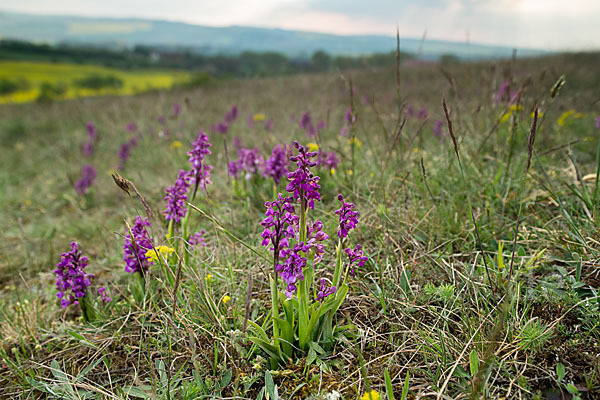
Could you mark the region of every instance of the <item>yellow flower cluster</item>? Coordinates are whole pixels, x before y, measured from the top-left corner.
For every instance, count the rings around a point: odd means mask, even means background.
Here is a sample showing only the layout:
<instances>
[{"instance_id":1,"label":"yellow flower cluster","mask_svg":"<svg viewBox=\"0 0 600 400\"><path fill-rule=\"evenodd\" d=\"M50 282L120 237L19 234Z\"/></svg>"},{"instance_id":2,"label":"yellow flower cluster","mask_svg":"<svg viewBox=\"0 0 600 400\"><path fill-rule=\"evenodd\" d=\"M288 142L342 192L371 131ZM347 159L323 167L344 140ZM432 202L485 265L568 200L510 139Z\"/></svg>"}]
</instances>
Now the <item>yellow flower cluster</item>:
<instances>
[{"instance_id":1,"label":"yellow flower cluster","mask_svg":"<svg viewBox=\"0 0 600 400\"><path fill-rule=\"evenodd\" d=\"M254 114L253 119L254 122L257 122L262 121L266 119L266 117L265 115L261 113L256 113L258 114Z\"/></svg>"},{"instance_id":2,"label":"yellow flower cluster","mask_svg":"<svg viewBox=\"0 0 600 400\"><path fill-rule=\"evenodd\" d=\"M174 252L174 249L170 247L166 246L158 246L158 247L148 250L145 254L149 262L157 262L159 253L162 260L167 260L170 255Z\"/></svg>"},{"instance_id":3,"label":"yellow flower cluster","mask_svg":"<svg viewBox=\"0 0 600 400\"><path fill-rule=\"evenodd\" d=\"M314 143L315 142L311 142L307 144L307 145L309 152L314 152L318 150L319 148L318 144Z\"/></svg>"},{"instance_id":4,"label":"yellow flower cluster","mask_svg":"<svg viewBox=\"0 0 600 400\"><path fill-rule=\"evenodd\" d=\"M182 143L180 141L176 140L171 143L170 148L172 150L177 149L182 147Z\"/></svg>"},{"instance_id":5,"label":"yellow flower cluster","mask_svg":"<svg viewBox=\"0 0 600 400\"><path fill-rule=\"evenodd\" d=\"M566 121L569 117L578 118L584 118L585 114L584 113L576 112L576 111L572 109L567 111L566 111L558 118L557 123L561 127L565 125Z\"/></svg>"},{"instance_id":6,"label":"yellow flower cluster","mask_svg":"<svg viewBox=\"0 0 600 400\"><path fill-rule=\"evenodd\" d=\"M362 142L356 137L352 138L351 137L348 141L348 144L351 145L353 144L358 147L362 147Z\"/></svg>"},{"instance_id":7,"label":"yellow flower cluster","mask_svg":"<svg viewBox=\"0 0 600 400\"><path fill-rule=\"evenodd\" d=\"M500 123L503 123L509 120L509 119L514 113L522 110L524 108L520 105L516 105L515 104L511 105L504 115L503 114L500 120Z\"/></svg>"},{"instance_id":8,"label":"yellow flower cluster","mask_svg":"<svg viewBox=\"0 0 600 400\"><path fill-rule=\"evenodd\" d=\"M538 110L538 119L541 119L543 117L544 113L544 112ZM535 112L531 112L530 117L531 118L533 119L535 115Z\"/></svg>"},{"instance_id":9,"label":"yellow flower cluster","mask_svg":"<svg viewBox=\"0 0 600 400\"><path fill-rule=\"evenodd\" d=\"M380 400L381 396L380 395L377 391L373 390L369 391L371 392L365 392L361 398L361 400Z\"/></svg>"}]
</instances>

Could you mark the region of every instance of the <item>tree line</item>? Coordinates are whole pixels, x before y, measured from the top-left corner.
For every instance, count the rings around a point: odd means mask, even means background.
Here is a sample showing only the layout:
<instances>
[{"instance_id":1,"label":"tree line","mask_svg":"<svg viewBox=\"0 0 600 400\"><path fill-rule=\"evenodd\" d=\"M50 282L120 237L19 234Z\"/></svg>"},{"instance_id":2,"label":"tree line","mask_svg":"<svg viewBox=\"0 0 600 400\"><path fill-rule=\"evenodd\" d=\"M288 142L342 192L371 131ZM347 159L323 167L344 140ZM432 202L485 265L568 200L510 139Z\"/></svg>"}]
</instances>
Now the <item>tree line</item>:
<instances>
[{"instance_id":1,"label":"tree line","mask_svg":"<svg viewBox=\"0 0 600 400\"><path fill-rule=\"evenodd\" d=\"M0 41L0 60L20 60L54 62L66 62L98 65L129 70L142 69L179 69L207 74L212 77L253 77L315 72L327 72L352 69L395 66L396 60L396 51L356 56L331 55L323 51L316 51L310 56L291 58L277 52L261 52L247 51L237 54L204 54L195 48L152 46L135 46L131 48L115 49L97 46L63 43L54 45L33 43L24 41L4 39ZM413 57L407 53L400 53L401 61Z\"/></svg>"}]
</instances>

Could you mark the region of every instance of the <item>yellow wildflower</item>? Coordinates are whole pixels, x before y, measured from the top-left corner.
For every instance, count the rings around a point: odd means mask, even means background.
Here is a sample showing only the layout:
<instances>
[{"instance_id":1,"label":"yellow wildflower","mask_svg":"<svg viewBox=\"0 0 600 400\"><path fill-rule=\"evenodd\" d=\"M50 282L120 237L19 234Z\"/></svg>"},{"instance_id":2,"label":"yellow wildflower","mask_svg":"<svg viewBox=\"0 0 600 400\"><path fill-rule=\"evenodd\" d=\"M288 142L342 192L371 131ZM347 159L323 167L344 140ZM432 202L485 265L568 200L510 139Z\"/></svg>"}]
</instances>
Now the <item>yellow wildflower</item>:
<instances>
[{"instance_id":1,"label":"yellow wildflower","mask_svg":"<svg viewBox=\"0 0 600 400\"><path fill-rule=\"evenodd\" d=\"M575 110L570 110L566 111L558 118L557 123L561 127L565 125L567 118L574 114L575 114Z\"/></svg>"},{"instance_id":2,"label":"yellow wildflower","mask_svg":"<svg viewBox=\"0 0 600 400\"><path fill-rule=\"evenodd\" d=\"M213 277L212 274L211 275L210 273L206 275L205 280L210 283L211 282Z\"/></svg>"},{"instance_id":3,"label":"yellow wildflower","mask_svg":"<svg viewBox=\"0 0 600 400\"><path fill-rule=\"evenodd\" d=\"M351 145L353 144L358 147L362 147L362 142L356 137L352 138L351 137L348 141L348 144Z\"/></svg>"},{"instance_id":4,"label":"yellow wildflower","mask_svg":"<svg viewBox=\"0 0 600 400\"><path fill-rule=\"evenodd\" d=\"M543 117L544 113L543 112L538 110L538 117L539 119ZM530 117L531 118L533 119L535 114L535 112L531 112Z\"/></svg>"},{"instance_id":5,"label":"yellow wildflower","mask_svg":"<svg viewBox=\"0 0 600 400\"><path fill-rule=\"evenodd\" d=\"M364 393L362 397L361 396L361 400L380 400L381 396L380 395L377 391L373 390L372 390L369 392Z\"/></svg>"},{"instance_id":6,"label":"yellow wildflower","mask_svg":"<svg viewBox=\"0 0 600 400\"><path fill-rule=\"evenodd\" d=\"M222 300L223 304L227 304L230 300L231 299L230 296L226 295L225 295Z\"/></svg>"},{"instance_id":7,"label":"yellow wildflower","mask_svg":"<svg viewBox=\"0 0 600 400\"><path fill-rule=\"evenodd\" d=\"M353 175L353 171L350 169L348 170L347 171L348 176L349 175Z\"/></svg>"},{"instance_id":8,"label":"yellow wildflower","mask_svg":"<svg viewBox=\"0 0 600 400\"><path fill-rule=\"evenodd\" d=\"M171 150L180 148L182 147L182 143L179 141L176 140L171 143L170 148Z\"/></svg>"},{"instance_id":9,"label":"yellow wildflower","mask_svg":"<svg viewBox=\"0 0 600 400\"><path fill-rule=\"evenodd\" d=\"M253 118L254 122L257 122L262 121L266 119L266 117L265 115L261 113L256 113L258 114L254 114Z\"/></svg>"},{"instance_id":10,"label":"yellow wildflower","mask_svg":"<svg viewBox=\"0 0 600 400\"><path fill-rule=\"evenodd\" d=\"M500 119L500 123L503 123L509 120L509 119L512 115L512 112L506 112Z\"/></svg>"},{"instance_id":11,"label":"yellow wildflower","mask_svg":"<svg viewBox=\"0 0 600 400\"><path fill-rule=\"evenodd\" d=\"M516 112L520 111L524 108L520 105L518 105L512 104L508 109L502 116L500 119L500 123L503 123L509 120L512 115Z\"/></svg>"},{"instance_id":12,"label":"yellow wildflower","mask_svg":"<svg viewBox=\"0 0 600 400\"><path fill-rule=\"evenodd\" d=\"M335 175L336 171L336 170L335 168L331 168L330 171L331 175Z\"/></svg>"},{"instance_id":13,"label":"yellow wildflower","mask_svg":"<svg viewBox=\"0 0 600 400\"><path fill-rule=\"evenodd\" d=\"M307 144L307 146L310 152L314 152L318 150L319 148L318 144L314 143L315 142L311 142Z\"/></svg>"},{"instance_id":14,"label":"yellow wildflower","mask_svg":"<svg viewBox=\"0 0 600 400\"><path fill-rule=\"evenodd\" d=\"M154 262L158 261L158 255L159 253L161 257L164 261L165 260L174 252L174 249L167 246L159 246L155 248L148 250L145 254L149 262Z\"/></svg>"},{"instance_id":15,"label":"yellow wildflower","mask_svg":"<svg viewBox=\"0 0 600 400\"><path fill-rule=\"evenodd\" d=\"M509 109L510 112L520 111L524 108L520 105L516 105L514 104L510 106Z\"/></svg>"},{"instance_id":16,"label":"yellow wildflower","mask_svg":"<svg viewBox=\"0 0 600 400\"><path fill-rule=\"evenodd\" d=\"M25 205L28 206L32 205L32 201L30 199L26 199L28 200L25 200Z\"/></svg>"}]
</instances>

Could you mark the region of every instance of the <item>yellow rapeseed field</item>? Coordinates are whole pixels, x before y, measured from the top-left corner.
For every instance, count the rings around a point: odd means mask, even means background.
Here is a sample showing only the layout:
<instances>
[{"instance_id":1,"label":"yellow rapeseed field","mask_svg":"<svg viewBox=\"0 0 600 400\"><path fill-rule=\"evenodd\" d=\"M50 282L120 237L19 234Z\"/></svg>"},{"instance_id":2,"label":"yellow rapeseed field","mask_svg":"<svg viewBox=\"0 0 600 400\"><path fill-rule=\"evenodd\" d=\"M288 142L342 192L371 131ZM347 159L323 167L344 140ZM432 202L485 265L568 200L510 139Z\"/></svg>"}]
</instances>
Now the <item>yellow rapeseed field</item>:
<instances>
[{"instance_id":1,"label":"yellow rapeseed field","mask_svg":"<svg viewBox=\"0 0 600 400\"><path fill-rule=\"evenodd\" d=\"M118 69L99 66L68 63L55 63L28 61L0 61L0 79L8 79L13 80L25 79L28 83L28 88L8 95L0 96L0 104L32 102L36 100L40 93L40 86L45 82L55 85L65 87L65 92L59 97L65 99L109 95L129 95L150 90L170 88L177 83L183 82L189 78L190 73L179 71L157 70L126 71ZM105 89L95 90L76 87L75 82L92 75L105 76L109 75L114 76L123 81L122 87L115 89Z\"/></svg>"}]
</instances>

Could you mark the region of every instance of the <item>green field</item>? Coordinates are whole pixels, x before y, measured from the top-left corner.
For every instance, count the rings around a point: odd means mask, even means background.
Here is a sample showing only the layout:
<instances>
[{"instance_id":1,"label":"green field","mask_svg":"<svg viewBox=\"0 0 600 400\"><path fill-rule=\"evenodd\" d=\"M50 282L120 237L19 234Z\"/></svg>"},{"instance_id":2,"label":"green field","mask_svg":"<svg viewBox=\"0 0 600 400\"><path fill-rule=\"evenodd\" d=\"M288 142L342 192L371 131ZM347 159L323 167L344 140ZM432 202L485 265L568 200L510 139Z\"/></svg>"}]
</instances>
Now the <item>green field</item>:
<instances>
[{"instance_id":1,"label":"green field","mask_svg":"<svg viewBox=\"0 0 600 400\"><path fill-rule=\"evenodd\" d=\"M600 218L600 127L598 54L579 54L544 58L441 66L414 62L399 69L374 69L327 75L308 75L228 81L197 90L156 91L127 97L77 98L45 103L1 105L0 110L0 381L0 398L299 399L544 399L565 398L596 399L600 397ZM314 210L293 202L298 216L290 244L311 243L308 249L279 254L282 263L306 257L296 292L284 283L268 246L262 246L266 203L287 190L288 177L274 182L262 161L235 164L243 170L236 178L228 174L228 163L239 159L237 147L254 148L268 159L275 145L289 145L294 141L337 156L340 164L309 167L320 179ZM194 197L194 184L187 189L188 212L181 224L165 221L165 189L174 184L180 170L192 169L187 153L201 128L212 145L203 162L212 166L210 183ZM95 275L81 303L62 308L57 296L55 268L73 240L90 260L85 271ZM162 262L156 257L145 275L125 272L124 245L137 216L148 217L154 247L164 246ZM44 72L30 64L0 63L0 71L37 81L72 82L76 76L105 71L81 66L58 66ZM111 72L123 78L127 95L149 87L168 87L185 74ZM339 193L359 211L357 227L339 242ZM74 188L85 165L92 165L98 174L84 195ZM303 229L307 220L320 220L329 239L319 242ZM212 131L234 104L240 111L225 135ZM367 258L362 266L351 264L344 250L359 245ZM95 125L94 153L81 152L88 139L86 122ZM299 123L307 110L318 135L309 137ZM191 247L189 234L204 231L205 246ZM336 291L322 301L314 299L336 280ZM96 292L105 286L113 299L105 305ZM325 244L322 260L313 266L319 243ZM122 180L117 186L111 175L118 166ZM312 326L302 313L307 311L317 316Z\"/></svg>"},{"instance_id":2,"label":"green field","mask_svg":"<svg viewBox=\"0 0 600 400\"><path fill-rule=\"evenodd\" d=\"M107 95L130 95L147 91L170 88L176 84L184 82L190 77L190 73L178 71L128 71L98 66L63 63L54 63L19 61L0 61L0 80L9 79L15 81L26 80L26 87L10 94L0 95L0 104L32 102L39 98L42 84L47 83L63 89L62 93L57 93L54 99L70 99L84 97L91 97ZM96 89L76 86L76 82L89 76L112 76L122 80L122 86L115 88L104 88Z\"/></svg>"}]
</instances>

